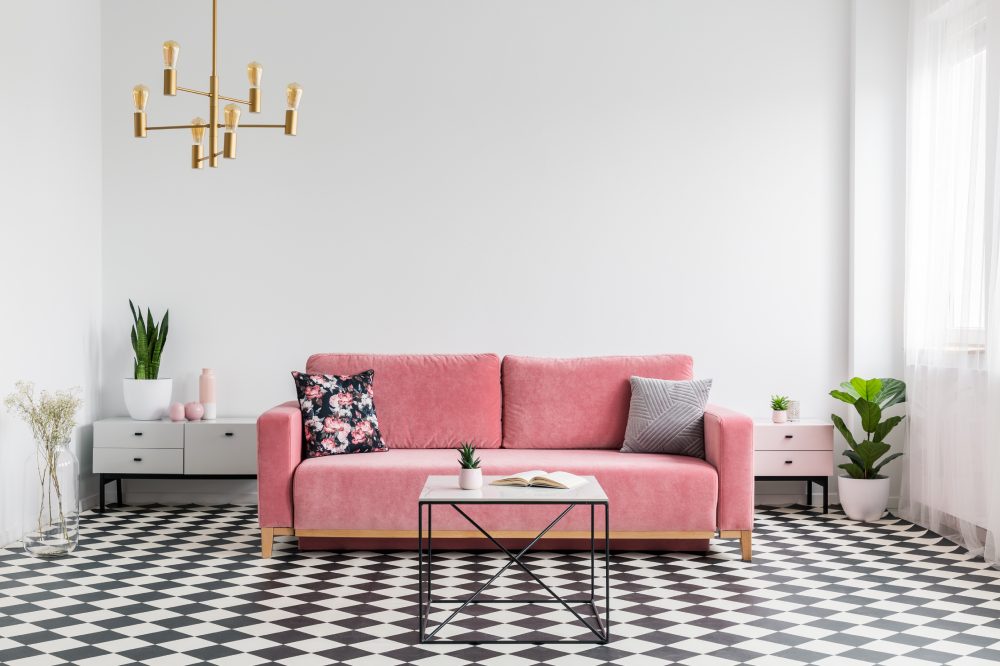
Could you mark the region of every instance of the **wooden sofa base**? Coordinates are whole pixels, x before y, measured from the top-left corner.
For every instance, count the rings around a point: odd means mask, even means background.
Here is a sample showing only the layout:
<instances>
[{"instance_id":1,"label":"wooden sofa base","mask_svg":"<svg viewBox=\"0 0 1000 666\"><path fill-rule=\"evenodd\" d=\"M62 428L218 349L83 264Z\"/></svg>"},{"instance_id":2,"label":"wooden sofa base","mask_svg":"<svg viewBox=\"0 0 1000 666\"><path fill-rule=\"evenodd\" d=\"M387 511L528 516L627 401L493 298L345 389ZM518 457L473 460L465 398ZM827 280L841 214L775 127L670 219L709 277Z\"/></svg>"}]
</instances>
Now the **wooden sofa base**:
<instances>
[{"instance_id":1,"label":"wooden sofa base","mask_svg":"<svg viewBox=\"0 0 1000 666\"><path fill-rule=\"evenodd\" d=\"M418 535L417 530L330 530L308 529L296 530L290 527L266 527L261 529L262 558L271 558L274 538L278 536L385 539L415 539ZM642 532L613 531L609 534L612 540L687 540L710 539L717 536L724 539L739 539L741 544L741 552L743 561L751 561L752 551L752 531L723 530L717 533L710 531L676 531ZM474 531L450 530L435 531L435 537L445 539L484 539L481 533ZM583 539L591 537L589 531L561 531L547 534L546 539ZM497 538L533 538L538 533L527 531L498 531L492 535Z\"/></svg>"}]
</instances>

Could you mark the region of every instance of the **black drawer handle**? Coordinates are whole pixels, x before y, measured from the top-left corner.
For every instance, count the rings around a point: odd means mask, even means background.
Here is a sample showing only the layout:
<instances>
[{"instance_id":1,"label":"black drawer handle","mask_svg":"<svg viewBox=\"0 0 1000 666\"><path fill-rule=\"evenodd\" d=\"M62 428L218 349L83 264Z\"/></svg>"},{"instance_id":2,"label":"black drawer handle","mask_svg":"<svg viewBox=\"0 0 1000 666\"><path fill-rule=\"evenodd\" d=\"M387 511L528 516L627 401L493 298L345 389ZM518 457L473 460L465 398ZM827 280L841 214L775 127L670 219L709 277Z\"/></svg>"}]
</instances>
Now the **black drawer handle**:
<instances>
[{"instance_id":1,"label":"black drawer handle","mask_svg":"<svg viewBox=\"0 0 1000 666\"><path fill-rule=\"evenodd\" d=\"M141 462L142 460L142 458L140 457L135 457L134 456L133 461L137 462Z\"/></svg>"},{"instance_id":2,"label":"black drawer handle","mask_svg":"<svg viewBox=\"0 0 1000 666\"><path fill-rule=\"evenodd\" d=\"M225 432L225 436L227 437L231 437L235 435L234 434L233 432Z\"/></svg>"},{"instance_id":3,"label":"black drawer handle","mask_svg":"<svg viewBox=\"0 0 1000 666\"><path fill-rule=\"evenodd\" d=\"M785 437L786 439L790 439L794 437L793 436L792 434L786 434Z\"/></svg>"},{"instance_id":4,"label":"black drawer handle","mask_svg":"<svg viewBox=\"0 0 1000 666\"><path fill-rule=\"evenodd\" d=\"M791 460L787 460L786 459L785 464L791 464L794 462Z\"/></svg>"},{"instance_id":5,"label":"black drawer handle","mask_svg":"<svg viewBox=\"0 0 1000 666\"><path fill-rule=\"evenodd\" d=\"M141 432L134 432L134 436L141 436L144 434Z\"/></svg>"}]
</instances>

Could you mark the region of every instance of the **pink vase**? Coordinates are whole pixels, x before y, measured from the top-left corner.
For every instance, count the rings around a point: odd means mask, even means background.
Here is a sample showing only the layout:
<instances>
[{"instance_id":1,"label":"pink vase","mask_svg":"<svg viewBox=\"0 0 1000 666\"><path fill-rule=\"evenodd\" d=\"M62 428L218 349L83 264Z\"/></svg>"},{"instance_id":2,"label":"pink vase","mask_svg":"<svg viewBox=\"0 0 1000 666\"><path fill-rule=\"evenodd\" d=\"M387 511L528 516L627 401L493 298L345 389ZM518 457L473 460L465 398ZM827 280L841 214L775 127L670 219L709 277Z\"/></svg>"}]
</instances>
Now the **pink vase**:
<instances>
[{"instance_id":1,"label":"pink vase","mask_svg":"<svg viewBox=\"0 0 1000 666\"><path fill-rule=\"evenodd\" d=\"M199 398L201 403L204 408L204 418L208 420L214 420L217 414L216 399L216 381L214 371L210 368L204 368L199 379Z\"/></svg>"},{"instance_id":2,"label":"pink vase","mask_svg":"<svg viewBox=\"0 0 1000 666\"><path fill-rule=\"evenodd\" d=\"M185 415L188 421L194 421L201 420L204 415L204 408L199 402L190 402L185 405Z\"/></svg>"},{"instance_id":3,"label":"pink vase","mask_svg":"<svg viewBox=\"0 0 1000 666\"><path fill-rule=\"evenodd\" d=\"M172 422L176 422L185 420L185 407L182 403L176 402L170 405L168 414Z\"/></svg>"}]
</instances>

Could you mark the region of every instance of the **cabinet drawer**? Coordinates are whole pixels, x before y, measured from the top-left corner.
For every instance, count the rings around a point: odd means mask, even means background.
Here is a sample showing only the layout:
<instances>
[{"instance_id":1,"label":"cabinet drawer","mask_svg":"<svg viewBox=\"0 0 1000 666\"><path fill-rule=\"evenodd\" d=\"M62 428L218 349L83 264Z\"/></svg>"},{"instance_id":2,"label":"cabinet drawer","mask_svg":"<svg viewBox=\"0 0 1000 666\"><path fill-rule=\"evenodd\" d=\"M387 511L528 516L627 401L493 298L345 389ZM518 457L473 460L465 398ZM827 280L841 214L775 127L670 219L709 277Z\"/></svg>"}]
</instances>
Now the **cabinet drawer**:
<instances>
[{"instance_id":1,"label":"cabinet drawer","mask_svg":"<svg viewBox=\"0 0 1000 666\"><path fill-rule=\"evenodd\" d=\"M234 423L204 422L188 424L185 429L185 447L184 470L185 474L257 474L257 444L256 425L252 423Z\"/></svg>"},{"instance_id":2,"label":"cabinet drawer","mask_svg":"<svg viewBox=\"0 0 1000 666\"><path fill-rule=\"evenodd\" d=\"M755 451L755 476L829 476L834 473L833 464L833 451Z\"/></svg>"},{"instance_id":3,"label":"cabinet drawer","mask_svg":"<svg viewBox=\"0 0 1000 666\"><path fill-rule=\"evenodd\" d=\"M165 421L148 421L115 420L113 421L99 421L94 424L94 449L107 448L184 449L184 424Z\"/></svg>"},{"instance_id":4,"label":"cabinet drawer","mask_svg":"<svg viewBox=\"0 0 1000 666\"><path fill-rule=\"evenodd\" d=\"M792 451L815 450L829 451L833 449L833 425L814 425L774 424L772 425L756 425L754 431L754 448L758 451Z\"/></svg>"},{"instance_id":5,"label":"cabinet drawer","mask_svg":"<svg viewBox=\"0 0 1000 666\"><path fill-rule=\"evenodd\" d=\"M178 448L164 449L134 448L113 448L104 447L93 449L93 469L94 473L171 474L183 474L183 450Z\"/></svg>"}]
</instances>

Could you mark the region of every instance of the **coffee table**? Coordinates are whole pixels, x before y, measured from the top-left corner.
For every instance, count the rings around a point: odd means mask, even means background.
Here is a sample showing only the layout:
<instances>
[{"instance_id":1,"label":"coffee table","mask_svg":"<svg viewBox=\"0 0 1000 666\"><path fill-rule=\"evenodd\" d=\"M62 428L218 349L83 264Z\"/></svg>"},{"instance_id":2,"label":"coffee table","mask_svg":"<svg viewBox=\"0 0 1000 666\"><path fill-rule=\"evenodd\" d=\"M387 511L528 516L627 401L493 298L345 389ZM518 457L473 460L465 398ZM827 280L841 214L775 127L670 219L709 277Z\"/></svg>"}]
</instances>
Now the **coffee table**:
<instances>
[{"instance_id":1,"label":"coffee table","mask_svg":"<svg viewBox=\"0 0 1000 666\"><path fill-rule=\"evenodd\" d=\"M421 643L502 643L537 644L553 642L564 643L608 643L610 634L610 593L609 500L596 478L587 475L587 484L575 489L558 489L491 486L490 482L499 477L484 477L484 487L479 490L461 490L456 476L428 476L418 500L418 591L419 639ZM459 605L444 620L433 627L429 627L433 587L433 510L436 505L447 505L463 517L480 533L508 557L507 562L471 595L461 599L432 599L435 605ZM471 604L561 604L593 634L593 638L548 641L477 638L466 640L442 639L438 633ZM590 519L590 596L562 598L534 572L523 559L530 549L562 520L573 508L589 505ZM467 505L512 505L557 505L566 507L525 546L515 553L503 545L461 508ZM513 566L518 566L549 595L524 599L484 599L479 596ZM595 508L602 505L604 514L603 562L604 582L604 602L603 619L596 602ZM572 605L587 606L586 619ZM426 516L426 540L424 536L424 512Z\"/></svg>"}]
</instances>

